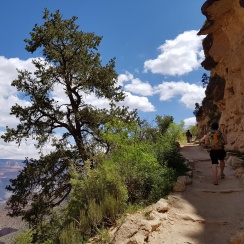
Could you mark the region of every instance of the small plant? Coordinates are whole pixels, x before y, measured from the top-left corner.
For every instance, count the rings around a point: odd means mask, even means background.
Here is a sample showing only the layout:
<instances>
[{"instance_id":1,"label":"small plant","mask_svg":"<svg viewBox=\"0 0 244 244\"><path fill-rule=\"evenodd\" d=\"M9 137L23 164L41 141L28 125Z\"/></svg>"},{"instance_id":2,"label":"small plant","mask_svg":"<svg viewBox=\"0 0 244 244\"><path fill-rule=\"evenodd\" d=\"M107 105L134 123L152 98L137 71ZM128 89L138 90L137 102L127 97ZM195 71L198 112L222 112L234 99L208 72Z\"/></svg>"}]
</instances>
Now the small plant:
<instances>
[{"instance_id":1,"label":"small plant","mask_svg":"<svg viewBox=\"0 0 244 244\"><path fill-rule=\"evenodd\" d=\"M146 205L138 204L131 204L129 203L126 209L125 213L128 214L132 214L144 208L145 206Z\"/></svg>"},{"instance_id":2,"label":"small plant","mask_svg":"<svg viewBox=\"0 0 244 244\"><path fill-rule=\"evenodd\" d=\"M62 230L59 237L60 243L61 244L76 244L81 243L81 240L80 235L76 226L74 222L72 222Z\"/></svg>"},{"instance_id":3,"label":"small plant","mask_svg":"<svg viewBox=\"0 0 244 244\"><path fill-rule=\"evenodd\" d=\"M145 211L144 213L144 217L147 219L149 219L151 211Z\"/></svg>"},{"instance_id":4,"label":"small plant","mask_svg":"<svg viewBox=\"0 0 244 244\"><path fill-rule=\"evenodd\" d=\"M233 155L242 159L244 159L244 152L242 152L235 150L228 150L227 152L231 153L231 155Z\"/></svg>"},{"instance_id":5,"label":"small plant","mask_svg":"<svg viewBox=\"0 0 244 244\"><path fill-rule=\"evenodd\" d=\"M17 235L15 239L15 240L14 244L32 244L32 234L31 230L27 229Z\"/></svg>"}]
</instances>

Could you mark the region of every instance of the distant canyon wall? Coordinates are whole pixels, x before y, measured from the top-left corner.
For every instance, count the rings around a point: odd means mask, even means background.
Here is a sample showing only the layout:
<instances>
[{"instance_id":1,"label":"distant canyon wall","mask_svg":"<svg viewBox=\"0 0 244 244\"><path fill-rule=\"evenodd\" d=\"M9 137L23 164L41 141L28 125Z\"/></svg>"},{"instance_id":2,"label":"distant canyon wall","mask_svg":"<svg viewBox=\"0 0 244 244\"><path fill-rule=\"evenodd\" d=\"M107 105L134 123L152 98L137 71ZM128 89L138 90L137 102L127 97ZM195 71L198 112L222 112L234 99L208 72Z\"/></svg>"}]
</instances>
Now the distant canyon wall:
<instances>
[{"instance_id":1,"label":"distant canyon wall","mask_svg":"<svg viewBox=\"0 0 244 244\"><path fill-rule=\"evenodd\" d=\"M207 35L203 41L203 47L205 55L205 59L202 63L202 65L205 69L210 71L210 77L219 76L224 82L225 80L222 99L212 101L217 107L220 115L219 122L221 130L227 134L228 142L227 149L232 150L244 151L244 0L207 0L202 7L202 14L206 16L206 20L198 34L201 35ZM198 125L202 131L206 129L209 119L206 115L198 119Z\"/></svg>"}]
</instances>

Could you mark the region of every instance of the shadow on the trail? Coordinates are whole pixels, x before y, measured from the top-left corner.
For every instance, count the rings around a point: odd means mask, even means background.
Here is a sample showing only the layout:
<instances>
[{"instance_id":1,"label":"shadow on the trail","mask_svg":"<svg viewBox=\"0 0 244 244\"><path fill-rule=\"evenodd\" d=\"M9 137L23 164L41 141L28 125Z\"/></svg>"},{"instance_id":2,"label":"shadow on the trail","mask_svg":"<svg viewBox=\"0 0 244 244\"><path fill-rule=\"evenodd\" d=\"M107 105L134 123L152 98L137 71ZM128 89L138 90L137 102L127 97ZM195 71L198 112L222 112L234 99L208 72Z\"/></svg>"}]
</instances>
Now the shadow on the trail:
<instances>
[{"instance_id":1,"label":"shadow on the trail","mask_svg":"<svg viewBox=\"0 0 244 244\"><path fill-rule=\"evenodd\" d=\"M193 216L185 222L188 227L183 226L181 230L185 230L181 235L184 240L189 242L184 242L182 243L206 244L210 243L219 244L230 243L230 238L237 232L244 228L244 206L243 202L244 196L244 184L234 176L235 171L230 166L226 164L225 171L226 177L223 179L219 178L219 185L213 185L212 178L212 167L208 151L207 150L198 145L188 144L180 149L183 157L190 161L193 170L192 185L189 185L184 192L176 193L172 194L180 198L182 203L180 210L177 206L177 204L173 205L175 211L186 215Z\"/></svg>"}]
</instances>

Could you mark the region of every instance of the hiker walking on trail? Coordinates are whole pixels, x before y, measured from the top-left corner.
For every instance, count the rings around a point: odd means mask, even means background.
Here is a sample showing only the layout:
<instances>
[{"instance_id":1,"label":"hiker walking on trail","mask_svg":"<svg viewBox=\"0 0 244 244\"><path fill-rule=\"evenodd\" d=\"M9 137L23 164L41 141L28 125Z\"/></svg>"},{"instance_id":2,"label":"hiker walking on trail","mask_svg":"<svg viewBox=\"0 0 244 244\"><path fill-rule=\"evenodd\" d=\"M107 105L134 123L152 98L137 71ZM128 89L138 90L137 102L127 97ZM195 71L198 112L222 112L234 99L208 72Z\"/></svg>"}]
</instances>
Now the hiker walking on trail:
<instances>
[{"instance_id":1,"label":"hiker walking on trail","mask_svg":"<svg viewBox=\"0 0 244 244\"><path fill-rule=\"evenodd\" d=\"M213 179L213 183L214 185L218 185L218 160L220 163L220 173L221 179L225 177L224 171L225 165L224 157L225 159L226 153L224 147L225 144L227 144L227 140L226 135L219 131L219 126L217 122L215 122L211 124L211 131L206 135L205 140L205 144L209 146L210 146L210 156L212 163Z\"/></svg>"},{"instance_id":2,"label":"hiker walking on trail","mask_svg":"<svg viewBox=\"0 0 244 244\"><path fill-rule=\"evenodd\" d=\"M187 143L191 142L192 138L192 135L188 129L186 133Z\"/></svg>"}]
</instances>

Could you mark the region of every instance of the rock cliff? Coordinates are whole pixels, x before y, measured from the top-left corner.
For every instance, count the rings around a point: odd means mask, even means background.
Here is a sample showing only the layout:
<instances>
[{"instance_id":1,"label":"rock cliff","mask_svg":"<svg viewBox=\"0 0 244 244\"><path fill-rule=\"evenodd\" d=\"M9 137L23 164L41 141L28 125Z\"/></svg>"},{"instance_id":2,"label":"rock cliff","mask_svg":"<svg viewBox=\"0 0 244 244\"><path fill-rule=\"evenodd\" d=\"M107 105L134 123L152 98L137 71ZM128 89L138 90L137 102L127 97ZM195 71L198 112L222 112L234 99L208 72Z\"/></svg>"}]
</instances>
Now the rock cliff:
<instances>
[{"instance_id":1,"label":"rock cliff","mask_svg":"<svg viewBox=\"0 0 244 244\"><path fill-rule=\"evenodd\" d=\"M210 81L206 90L206 99L204 99L201 109L197 117L198 125L202 133L206 132L212 120L219 121L220 127L228 136L228 144L225 148L232 150L244 151L244 0L207 0L202 6L202 14L206 16L206 20L198 34L206 36L203 41L203 47L205 55L205 59L202 63L203 67L210 72ZM211 103L210 107L203 103ZM206 107L210 108L209 113Z\"/></svg>"}]
</instances>

